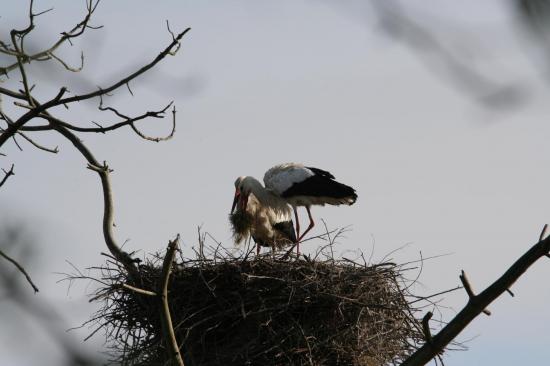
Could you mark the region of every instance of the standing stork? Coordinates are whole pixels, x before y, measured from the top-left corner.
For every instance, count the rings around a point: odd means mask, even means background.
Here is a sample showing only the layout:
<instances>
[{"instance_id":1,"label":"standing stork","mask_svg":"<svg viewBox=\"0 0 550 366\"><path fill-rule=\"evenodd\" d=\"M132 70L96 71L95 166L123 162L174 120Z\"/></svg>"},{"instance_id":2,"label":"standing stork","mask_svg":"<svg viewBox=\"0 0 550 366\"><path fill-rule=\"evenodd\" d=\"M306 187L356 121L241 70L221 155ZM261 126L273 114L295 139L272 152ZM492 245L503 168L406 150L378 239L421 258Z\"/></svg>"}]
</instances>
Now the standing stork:
<instances>
[{"instance_id":1,"label":"standing stork","mask_svg":"<svg viewBox=\"0 0 550 366\"><path fill-rule=\"evenodd\" d=\"M284 247L296 243L296 236L291 217L291 210L287 207L286 211L278 212L269 206L262 205L254 195L249 194L245 208L244 202L237 197L234 200L230 216L230 222L232 225L234 241L238 244L248 237L251 236L256 244L257 254L259 256L260 246L271 247L273 251Z\"/></svg>"},{"instance_id":2,"label":"standing stork","mask_svg":"<svg viewBox=\"0 0 550 366\"><path fill-rule=\"evenodd\" d=\"M343 204L350 205L356 201L357 195L353 188L344 184L337 182L332 174L323 170L294 163L286 163L275 166L267 171L264 176L265 187L255 178L248 176L239 177L235 183L235 200L239 200L245 209L249 195L253 193L262 205L271 207L276 211L282 211L290 205L294 210L296 229L296 242L297 250L299 254L299 244L302 239L315 225L310 209L312 205L339 205ZM301 236L297 209L300 205L306 207L310 222L308 227Z\"/></svg>"}]
</instances>

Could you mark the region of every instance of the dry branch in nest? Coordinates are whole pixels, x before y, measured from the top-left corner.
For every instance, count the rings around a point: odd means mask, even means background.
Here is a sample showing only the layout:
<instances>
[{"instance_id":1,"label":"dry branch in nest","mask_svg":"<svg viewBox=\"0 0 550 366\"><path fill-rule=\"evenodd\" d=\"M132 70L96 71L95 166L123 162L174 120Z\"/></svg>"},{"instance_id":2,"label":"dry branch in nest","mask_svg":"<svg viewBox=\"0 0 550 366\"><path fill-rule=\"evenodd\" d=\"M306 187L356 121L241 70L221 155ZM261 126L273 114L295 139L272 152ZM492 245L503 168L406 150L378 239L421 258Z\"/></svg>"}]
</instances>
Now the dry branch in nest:
<instances>
[{"instance_id":1,"label":"dry branch in nest","mask_svg":"<svg viewBox=\"0 0 550 366\"><path fill-rule=\"evenodd\" d=\"M182 258L174 266L170 279L168 296L175 333L186 365L377 365L398 364L416 349L423 339L422 326L415 318L416 309L412 308L407 286L405 286L402 267L389 263L368 266L347 260L336 260L327 255L321 260L281 260L283 254L270 254L250 259L232 256L215 247L209 256L191 260ZM95 331L106 329L108 343L112 348L115 362L130 365L161 365L166 363L166 351L156 298L121 284L133 283L123 268L114 261L101 268L103 285L92 300L103 302L103 307L92 320L100 325ZM161 257L154 257L139 266L140 289L154 289L161 275Z\"/></svg>"}]
</instances>

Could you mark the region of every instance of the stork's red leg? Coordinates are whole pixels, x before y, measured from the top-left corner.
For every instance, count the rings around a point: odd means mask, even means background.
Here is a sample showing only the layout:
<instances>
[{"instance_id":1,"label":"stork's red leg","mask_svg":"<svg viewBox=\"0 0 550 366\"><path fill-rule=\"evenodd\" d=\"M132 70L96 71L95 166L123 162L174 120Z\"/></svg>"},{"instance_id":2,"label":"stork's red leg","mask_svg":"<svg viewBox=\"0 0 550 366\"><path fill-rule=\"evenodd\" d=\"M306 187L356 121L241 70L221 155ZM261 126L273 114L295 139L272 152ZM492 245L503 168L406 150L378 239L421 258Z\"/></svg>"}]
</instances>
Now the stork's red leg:
<instances>
[{"instance_id":1,"label":"stork's red leg","mask_svg":"<svg viewBox=\"0 0 550 366\"><path fill-rule=\"evenodd\" d=\"M303 238L314 226L314 224L315 224L311 214L310 207L308 206L306 206L306 208L310 221L308 228L306 229L302 235L302 236L299 237L298 242L299 244Z\"/></svg>"},{"instance_id":2,"label":"stork's red leg","mask_svg":"<svg viewBox=\"0 0 550 366\"><path fill-rule=\"evenodd\" d=\"M259 256L260 252L260 246L257 242L256 245L257 256Z\"/></svg>"},{"instance_id":3,"label":"stork's red leg","mask_svg":"<svg viewBox=\"0 0 550 366\"><path fill-rule=\"evenodd\" d=\"M300 238L300 233L299 235L300 230L300 226L298 217L297 208L295 205L293 208L294 209L296 228L296 238ZM299 247L300 239L297 239L296 245L297 251L298 257L299 255Z\"/></svg>"}]
</instances>

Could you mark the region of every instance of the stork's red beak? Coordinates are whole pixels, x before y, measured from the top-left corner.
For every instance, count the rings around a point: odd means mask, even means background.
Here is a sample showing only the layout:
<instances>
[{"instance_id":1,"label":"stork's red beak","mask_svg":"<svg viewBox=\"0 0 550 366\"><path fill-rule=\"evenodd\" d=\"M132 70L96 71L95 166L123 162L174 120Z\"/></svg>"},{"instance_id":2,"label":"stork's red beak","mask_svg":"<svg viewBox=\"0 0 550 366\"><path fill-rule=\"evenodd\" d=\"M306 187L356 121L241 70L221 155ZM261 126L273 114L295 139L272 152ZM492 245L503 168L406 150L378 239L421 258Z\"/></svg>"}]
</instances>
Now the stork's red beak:
<instances>
[{"instance_id":1,"label":"stork's red beak","mask_svg":"<svg viewBox=\"0 0 550 366\"><path fill-rule=\"evenodd\" d=\"M240 196L240 192L239 189L236 189L232 206L230 214L231 212L231 215L234 211Z\"/></svg>"}]
</instances>

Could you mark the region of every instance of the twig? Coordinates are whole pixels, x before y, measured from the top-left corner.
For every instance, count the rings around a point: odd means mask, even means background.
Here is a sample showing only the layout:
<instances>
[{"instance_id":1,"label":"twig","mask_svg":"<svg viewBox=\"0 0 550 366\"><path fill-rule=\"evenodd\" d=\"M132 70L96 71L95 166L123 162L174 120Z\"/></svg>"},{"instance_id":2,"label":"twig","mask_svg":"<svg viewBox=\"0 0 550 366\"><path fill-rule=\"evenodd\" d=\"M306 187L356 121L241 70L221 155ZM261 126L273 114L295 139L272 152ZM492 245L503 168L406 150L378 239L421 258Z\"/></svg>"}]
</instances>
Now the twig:
<instances>
[{"instance_id":1,"label":"twig","mask_svg":"<svg viewBox=\"0 0 550 366\"><path fill-rule=\"evenodd\" d=\"M4 173L5 174L3 178L0 182L0 187L4 185L4 184L10 176L15 175L14 171L14 164L12 164L10 169L11 170L7 171L3 169L2 170Z\"/></svg>"},{"instance_id":2,"label":"twig","mask_svg":"<svg viewBox=\"0 0 550 366\"><path fill-rule=\"evenodd\" d=\"M548 227L548 224L545 224L543 227L539 236L539 242L545 239Z\"/></svg>"},{"instance_id":3,"label":"twig","mask_svg":"<svg viewBox=\"0 0 550 366\"><path fill-rule=\"evenodd\" d=\"M39 291L38 287L34 284L31 278L24 268L15 260L0 250L0 255L13 264L25 277L27 281L32 287L35 293L39 292Z\"/></svg>"},{"instance_id":4,"label":"twig","mask_svg":"<svg viewBox=\"0 0 550 366\"><path fill-rule=\"evenodd\" d=\"M23 133L23 132L20 131L17 133L34 146L39 149L50 153L56 154L60 151L59 150L58 146L52 149L41 145L36 142L32 139Z\"/></svg>"},{"instance_id":5,"label":"twig","mask_svg":"<svg viewBox=\"0 0 550 366\"><path fill-rule=\"evenodd\" d=\"M75 68L68 65L65 61L58 57L52 52L49 52L48 55L57 61L67 70L75 73L79 72L83 69L84 65L84 55L81 51L81 64L79 67Z\"/></svg>"},{"instance_id":6,"label":"twig","mask_svg":"<svg viewBox=\"0 0 550 366\"><path fill-rule=\"evenodd\" d=\"M172 128L170 134L164 137L151 137L146 135L137 129L134 123L139 120L147 118L164 118L164 113L165 115L167 109L173 105L173 102L170 102L167 106L160 110L156 111L149 111L139 116L132 118L121 113L116 108L110 107L103 107L100 102L99 110L104 111L110 111L119 117L126 120L123 122L117 124L120 125L116 128L129 125L136 134L145 140L157 142L164 141L168 140L172 138L175 132L176 126L176 111L174 106L172 110ZM100 132L104 132L105 129L102 128Z\"/></svg>"},{"instance_id":7,"label":"twig","mask_svg":"<svg viewBox=\"0 0 550 366\"><path fill-rule=\"evenodd\" d=\"M459 277L467 294L471 300L476 298L476 296L464 270L462 270L460 275ZM482 309L483 313L489 316L492 315L490 311L486 309Z\"/></svg>"},{"instance_id":8,"label":"twig","mask_svg":"<svg viewBox=\"0 0 550 366\"><path fill-rule=\"evenodd\" d=\"M135 292L141 294L151 296L157 296L157 294L155 292L146 290L139 288L138 288L124 283L120 285L121 287Z\"/></svg>"},{"instance_id":9,"label":"twig","mask_svg":"<svg viewBox=\"0 0 550 366\"><path fill-rule=\"evenodd\" d=\"M431 330L430 331L429 320L432 318L433 314L430 310L430 312L426 313L422 320L422 327L424 336L427 343L431 343L432 339Z\"/></svg>"},{"instance_id":10,"label":"twig","mask_svg":"<svg viewBox=\"0 0 550 366\"><path fill-rule=\"evenodd\" d=\"M433 297L439 296L445 294L456 291L462 288L462 286L457 286L457 287L450 289L442 291L426 296L420 296L408 295L417 299L415 300L409 301L410 306L411 305L418 302L423 301L425 301Z\"/></svg>"}]
</instances>

